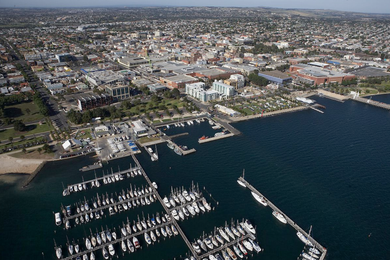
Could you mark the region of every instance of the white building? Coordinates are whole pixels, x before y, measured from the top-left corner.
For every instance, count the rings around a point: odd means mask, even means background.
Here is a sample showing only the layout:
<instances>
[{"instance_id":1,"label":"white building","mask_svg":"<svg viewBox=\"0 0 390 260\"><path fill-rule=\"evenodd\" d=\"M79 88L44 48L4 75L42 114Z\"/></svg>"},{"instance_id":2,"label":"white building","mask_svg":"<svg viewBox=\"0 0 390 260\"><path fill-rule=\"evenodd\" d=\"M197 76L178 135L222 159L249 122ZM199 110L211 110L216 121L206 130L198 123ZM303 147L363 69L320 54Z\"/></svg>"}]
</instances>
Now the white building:
<instances>
[{"instance_id":1,"label":"white building","mask_svg":"<svg viewBox=\"0 0 390 260\"><path fill-rule=\"evenodd\" d=\"M149 133L148 132L146 127L141 120L136 120L138 121L133 121L132 124L134 133L138 136L136 137L145 136Z\"/></svg>"},{"instance_id":2,"label":"white building","mask_svg":"<svg viewBox=\"0 0 390 260\"><path fill-rule=\"evenodd\" d=\"M221 105L217 105L219 104L215 105L215 108L219 111L223 113L231 116L232 117L238 116L242 115L238 112L234 110Z\"/></svg>"},{"instance_id":3,"label":"white building","mask_svg":"<svg viewBox=\"0 0 390 260\"><path fill-rule=\"evenodd\" d=\"M221 81L223 80L218 81L216 79L213 83L212 89L218 92L220 95L228 97L233 96L235 91L234 87L226 84Z\"/></svg>"},{"instance_id":4,"label":"white building","mask_svg":"<svg viewBox=\"0 0 390 260\"><path fill-rule=\"evenodd\" d=\"M237 82L237 88L241 88L244 87L245 83L245 79L243 75L239 74L234 74L230 76L230 80L233 80L231 81Z\"/></svg>"},{"instance_id":5,"label":"white building","mask_svg":"<svg viewBox=\"0 0 390 260\"><path fill-rule=\"evenodd\" d=\"M201 82L197 82L197 83L186 84L185 88L186 92L186 94L191 96L203 102L207 102L211 100L217 99L219 97L219 93L217 91L213 90L205 90L205 83Z\"/></svg>"}]
</instances>

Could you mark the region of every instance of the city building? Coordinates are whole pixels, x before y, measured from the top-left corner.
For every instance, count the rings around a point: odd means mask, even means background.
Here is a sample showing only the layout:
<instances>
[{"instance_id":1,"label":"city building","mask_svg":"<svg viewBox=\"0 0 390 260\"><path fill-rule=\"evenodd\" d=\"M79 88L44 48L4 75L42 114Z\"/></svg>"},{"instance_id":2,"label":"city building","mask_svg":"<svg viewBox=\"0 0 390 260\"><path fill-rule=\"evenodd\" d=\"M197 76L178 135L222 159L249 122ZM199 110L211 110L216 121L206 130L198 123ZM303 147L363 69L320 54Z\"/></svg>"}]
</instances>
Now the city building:
<instances>
[{"instance_id":1,"label":"city building","mask_svg":"<svg viewBox=\"0 0 390 260\"><path fill-rule=\"evenodd\" d=\"M229 79L225 80L224 83L228 85L233 86L237 89L244 87L245 83L245 79L243 75L239 74L232 74Z\"/></svg>"},{"instance_id":2,"label":"city building","mask_svg":"<svg viewBox=\"0 0 390 260\"><path fill-rule=\"evenodd\" d=\"M203 102L206 102L217 99L219 97L219 93L217 91L213 90L205 90L205 83L201 82L196 82L198 83L186 84L185 88L186 94L199 100Z\"/></svg>"},{"instance_id":3,"label":"city building","mask_svg":"<svg viewBox=\"0 0 390 260\"><path fill-rule=\"evenodd\" d=\"M96 71L88 72L85 76L88 82L95 86L98 86L108 84L112 84L118 82L124 82L124 77L120 74L116 72L109 70L98 70L100 71Z\"/></svg>"},{"instance_id":4,"label":"city building","mask_svg":"<svg viewBox=\"0 0 390 260\"><path fill-rule=\"evenodd\" d=\"M291 77L284 73L279 71L263 71L258 73L259 74L257 75L265 78L271 82L276 84L282 86L286 85L292 82L292 77Z\"/></svg>"},{"instance_id":5,"label":"city building","mask_svg":"<svg viewBox=\"0 0 390 260\"><path fill-rule=\"evenodd\" d=\"M232 86L226 84L222 82L222 80L218 81L214 81L212 87L212 89L216 91L222 96L228 97L233 96L235 92L235 88Z\"/></svg>"},{"instance_id":6,"label":"city building","mask_svg":"<svg viewBox=\"0 0 390 260\"><path fill-rule=\"evenodd\" d=\"M133 121L132 124L133 130L135 135L138 137L146 136L148 133L148 131L146 127L142 121L140 120L136 120L138 121Z\"/></svg>"},{"instance_id":7,"label":"city building","mask_svg":"<svg viewBox=\"0 0 390 260\"><path fill-rule=\"evenodd\" d=\"M88 95L83 95L78 97L77 99L78 107L80 111L97 108L98 107L109 105L112 103L112 97L108 95L103 94L99 95L95 94L90 94Z\"/></svg>"},{"instance_id":8,"label":"city building","mask_svg":"<svg viewBox=\"0 0 390 260\"><path fill-rule=\"evenodd\" d=\"M113 97L114 100L122 100L130 98L131 94L130 87L131 86L119 84L111 84L107 85L104 85L105 92L112 97Z\"/></svg>"},{"instance_id":9,"label":"city building","mask_svg":"<svg viewBox=\"0 0 390 260\"><path fill-rule=\"evenodd\" d=\"M56 54L55 57L58 61L59 62L64 62L71 61L72 59L72 55L71 55L68 53L64 53L62 54Z\"/></svg>"},{"instance_id":10,"label":"city building","mask_svg":"<svg viewBox=\"0 0 390 260\"><path fill-rule=\"evenodd\" d=\"M176 88L184 88L186 83L187 84L194 83L199 81L199 80L193 77L186 75L175 75L177 76L165 77L160 78L160 82L166 86L171 89Z\"/></svg>"},{"instance_id":11,"label":"city building","mask_svg":"<svg viewBox=\"0 0 390 260\"><path fill-rule=\"evenodd\" d=\"M351 74L334 71L326 69L321 66L314 66L303 64L298 64L290 66L290 71L291 75L295 82L300 83L316 85L319 85L338 82L341 83L345 80L351 80L357 77ZM330 64L325 64L328 65Z\"/></svg>"},{"instance_id":12,"label":"city building","mask_svg":"<svg viewBox=\"0 0 390 260\"><path fill-rule=\"evenodd\" d=\"M215 107L217 110L232 117L240 116L242 114L234 110L218 104L216 104Z\"/></svg>"}]
</instances>

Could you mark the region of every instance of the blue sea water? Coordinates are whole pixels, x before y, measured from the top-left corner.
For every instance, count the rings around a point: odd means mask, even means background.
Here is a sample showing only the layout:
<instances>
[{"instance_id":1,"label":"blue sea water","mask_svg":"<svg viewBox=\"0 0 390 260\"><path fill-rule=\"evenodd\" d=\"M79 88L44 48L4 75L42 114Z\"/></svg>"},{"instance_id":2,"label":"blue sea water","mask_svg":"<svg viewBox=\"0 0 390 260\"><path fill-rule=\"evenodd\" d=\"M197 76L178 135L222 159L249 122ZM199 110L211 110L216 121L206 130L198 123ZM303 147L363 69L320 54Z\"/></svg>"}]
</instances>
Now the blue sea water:
<instances>
[{"instance_id":1,"label":"blue sea water","mask_svg":"<svg viewBox=\"0 0 390 260\"><path fill-rule=\"evenodd\" d=\"M280 223L271 215L272 209L261 206L253 199L249 191L236 183L244 168L247 180L306 231L312 225L313 237L328 249L328 259L387 259L390 252L388 245L390 234L390 204L388 200L388 190L390 186L389 165L388 161L390 137L390 113L386 110L351 101L343 103L315 97L319 103L326 106L324 114L309 110L232 124L243 133L238 136L199 145L197 139L204 135L212 136L217 131L211 129L208 123L164 130L169 135L186 131L190 134L175 139L176 143L197 149L196 153L186 156L178 156L164 144L157 145L160 161L152 162L146 152L136 156L152 181L157 181L161 196L168 195L172 187L189 187L192 182L197 183L207 199L213 204L215 210L181 222L180 226L191 241L234 219L248 218L256 225L258 241L265 251L248 259L297 259L304 245L296 236L294 228ZM19 186L27 177L22 175L0 176L0 259L54 259L54 241L64 247L67 239L82 242L83 237L103 228L118 228L124 222L163 211L162 207L156 203L99 220L65 231L55 225L53 213L59 211L61 206L92 198L96 193L113 194L129 187L129 183L139 186L146 185L146 181L139 177L62 198L62 186L93 177L94 172L80 173L78 169L95 161L90 156L65 161L48 163L26 190ZM119 259L181 259L189 252L180 237L174 237L145 248L131 255L120 252ZM135 163L129 157L112 161L102 169L96 171L97 176L107 171L127 168ZM386 102L389 96L377 97ZM97 252L98 259L103 259L101 253Z\"/></svg>"}]
</instances>

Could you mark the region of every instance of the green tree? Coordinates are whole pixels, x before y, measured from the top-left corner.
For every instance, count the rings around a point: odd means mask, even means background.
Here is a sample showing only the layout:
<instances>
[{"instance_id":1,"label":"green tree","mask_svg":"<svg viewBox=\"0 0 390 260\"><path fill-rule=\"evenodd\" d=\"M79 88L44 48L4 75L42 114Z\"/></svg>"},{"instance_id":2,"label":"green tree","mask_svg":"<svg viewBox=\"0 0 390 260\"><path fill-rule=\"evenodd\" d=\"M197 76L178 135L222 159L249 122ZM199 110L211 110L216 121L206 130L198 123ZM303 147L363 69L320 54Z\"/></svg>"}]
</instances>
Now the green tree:
<instances>
[{"instance_id":1,"label":"green tree","mask_svg":"<svg viewBox=\"0 0 390 260\"><path fill-rule=\"evenodd\" d=\"M180 98L180 91L176 88L175 88L170 92L172 92L172 96L176 99Z\"/></svg>"},{"instance_id":2,"label":"green tree","mask_svg":"<svg viewBox=\"0 0 390 260\"><path fill-rule=\"evenodd\" d=\"M26 108L25 111L27 115L30 115L31 111L29 108Z\"/></svg>"},{"instance_id":3,"label":"green tree","mask_svg":"<svg viewBox=\"0 0 390 260\"><path fill-rule=\"evenodd\" d=\"M14 123L14 130L17 131L25 131L26 127L24 123L20 120L15 120Z\"/></svg>"},{"instance_id":4,"label":"green tree","mask_svg":"<svg viewBox=\"0 0 390 260\"><path fill-rule=\"evenodd\" d=\"M27 151L25 148L24 149L23 147L22 151L25 155Z\"/></svg>"},{"instance_id":5,"label":"green tree","mask_svg":"<svg viewBox=\"0 0 390 260\"><path fill-rule=\"evenodd\" d=\"M20 138L22 141L26 138L25 137L24 135L21 135Z\"/></svg>"},{"instance_id":6,"label":"green tree","mask_svg":"<svg viewBox=\"0 0 390 260\"><path fill-rule=\"evenodd\" d=\"M36 150L39 152L40 155L42 151L42 148L40 147Z\"/></svg>"},{"instance_id":7,"label":"green tree","mask_svg":"<svg viewBox=\"0 0 390 260\"><path fill-rule=\"evenodd\" d=\"M8 139L12 145L13 137L9 137Z\"/></svg>"}]
</instances>

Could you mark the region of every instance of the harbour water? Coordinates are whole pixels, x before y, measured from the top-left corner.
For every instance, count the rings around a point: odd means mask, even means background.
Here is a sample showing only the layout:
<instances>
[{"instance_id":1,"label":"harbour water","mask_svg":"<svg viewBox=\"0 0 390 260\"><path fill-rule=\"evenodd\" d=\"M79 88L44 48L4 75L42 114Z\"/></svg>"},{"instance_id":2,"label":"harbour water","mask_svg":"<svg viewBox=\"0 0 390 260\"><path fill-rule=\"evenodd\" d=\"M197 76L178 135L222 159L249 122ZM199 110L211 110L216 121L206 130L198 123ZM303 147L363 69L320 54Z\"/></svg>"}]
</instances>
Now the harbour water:
<instances>
[{"instance_id":1,"label":"harbour water","mask_svg":"<svg viewBox=\"0 0 390 260\"><path fill-rule=\"evenodd\" d=\"M215 210L178 223L191 241L232 219L248 218L256 225L258 242L266 250L248 259L297 259L304 245L297 237L294 229L279 222L271 215L272 211L256 202L248 191L237 184L236 180L245 168L245 178L306 231L312 225L314 238L328 249L328 259L387 259L390 252L388 245L390 230L390 205L387 194L390 183L388 156L390 152L390 113L386 110L351 101L340 103L322 98L314 97L319 103L327 107L324 114L309 110L234 124L243 134L238 136L204 144L198 144L198 138L204 135L212 136L217 130L212 130L208 123L164 130L169 135L187 131L189 135L175 138L176 143L197 149L196 153L186 156L178 156L164 144L158 145L159 160L153 163L146 152L136 156L150 178L159 185L159 193L163 196L169 194L171 187L189 187L192 181L198 183L209 202L213 204ZM28 188L22 189L20 185L26 176L0 176L0 259L55 259L54 241L66 251L65 246L68 237L70 241L80 239L79 244L83 244L82 238L102 228L116 228L117 233L122 222L137 220L137 216L159 213L164 209L157 203L123 212L100 220L96 220L66 231L55 225L53 212L58 212L60 207L103 193L113 194L129 187L130 183L138 186L147 185L142 176L62 197L62 182L65 186L95 176L93 171L81 173L78 169L95 161L90 156L65 161L49 163L45 166ZM121 248L115 247L120 259L170 259L184 257L188 250L179 235L147 247L142 237L143 250L122 256ZM130 157L112 161L95 172L100 176L103 171L125 169L135 162ZM96 252L98 259L103 259L100 252Z\"/></svg>"}]
</instances>

